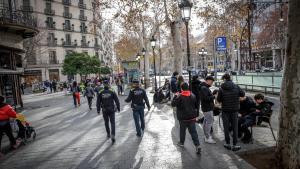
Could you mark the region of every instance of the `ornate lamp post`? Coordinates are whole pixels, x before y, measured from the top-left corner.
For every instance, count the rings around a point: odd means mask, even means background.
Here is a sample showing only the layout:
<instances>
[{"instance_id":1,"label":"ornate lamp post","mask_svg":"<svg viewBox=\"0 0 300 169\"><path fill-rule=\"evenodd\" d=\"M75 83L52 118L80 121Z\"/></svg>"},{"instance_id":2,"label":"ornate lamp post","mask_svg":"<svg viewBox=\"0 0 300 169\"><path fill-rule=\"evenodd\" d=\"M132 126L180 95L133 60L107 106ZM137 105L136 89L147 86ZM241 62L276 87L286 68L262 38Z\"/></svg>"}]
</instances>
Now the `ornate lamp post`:
<instances>
[{"instance_id":1,"label":"ornate lamp post","mask_svg":"<svg viewBox=\"0 0 300 169\"><path fill-rule=\"evenodd\" d=\"M187 0L180 0L179 3L179 7L181 10L181 12L182 18L185 24L186 28L186 32L187 46L187 53L188 65L189 69L188 67L189 77L189 82L191 85L191 69L190 65L191 67L190 58L190 52L189 35L189 29L188 27L189 21L191 17L191 9L193 5L192 3ZM190 84L190 88L191 90L191 86Z\"/></svg>"},{"instance_id":2,"label":"ornate lamp post","mask_svg":"<svg viewBox=\"0 0 300 169\"><path fill-rule=\"evenodd\" d=\"M153 35L152 38L150 40L152 49L153 49L154 64L154 70L155 84L155 93L157 90L157 85L156 72L156 68L155 55L155 51L154 50L156 46L156 40Z\"/></svg>"},{"instance_id":3,"label":"ornate lamp post","mask_svg":"<svg viewBox=\"0 0 300 169\"><path fill-rule=\"evenodd\" d=\"M205 59L205 55L207 55L207 50L205 48L201 48L199 51L199 55L202 56L202 68L203 70L205 66L204 65Z\"/></svg>"},{"instance_id":4,"label":"ornate lamp post","mask_svg":"<svg viewBox=\"0 0 300 169\"><path fill-rule=\"evenodd\" d=\"M147 87L145 81L145 76L146 72L145 67L146 69L146 60L145 62L146 49L144 48L142 49L142 53L144 60L144 86L146 90Z\"/></svg>"}]
</instances>

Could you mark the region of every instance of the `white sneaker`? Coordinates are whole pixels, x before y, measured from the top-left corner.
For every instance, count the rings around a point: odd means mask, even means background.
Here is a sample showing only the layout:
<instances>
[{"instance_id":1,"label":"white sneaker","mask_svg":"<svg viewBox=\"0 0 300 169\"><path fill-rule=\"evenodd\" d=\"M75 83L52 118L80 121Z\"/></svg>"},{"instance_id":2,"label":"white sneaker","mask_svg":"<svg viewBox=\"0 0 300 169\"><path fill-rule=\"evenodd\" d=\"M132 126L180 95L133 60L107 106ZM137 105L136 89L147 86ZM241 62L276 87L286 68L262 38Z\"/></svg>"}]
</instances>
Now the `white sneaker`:
<instances>
[{"instance_id":1,"label":"white sneaker","mask_svg":"<svg viewBox=\"0 0 300 169\"><path fill-rule=\"evenodd\" d=\"M216 141L212 139L211 135L209 138L206 138L205 136L205 142L211 144L216 144Z\"/></svg>"}]
</instances>

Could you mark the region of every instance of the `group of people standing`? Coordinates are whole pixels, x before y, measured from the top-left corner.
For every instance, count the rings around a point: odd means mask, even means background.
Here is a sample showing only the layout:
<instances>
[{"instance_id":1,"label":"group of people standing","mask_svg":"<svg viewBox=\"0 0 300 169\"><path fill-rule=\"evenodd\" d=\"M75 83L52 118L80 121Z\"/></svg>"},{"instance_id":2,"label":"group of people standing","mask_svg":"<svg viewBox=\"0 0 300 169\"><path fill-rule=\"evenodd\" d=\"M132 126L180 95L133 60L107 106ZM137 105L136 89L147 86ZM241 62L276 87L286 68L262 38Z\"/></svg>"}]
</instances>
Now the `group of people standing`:
<instances>
[{"instance_id":1,"label":"group of people standing","mask_svg":"<svg viewBox=\"0 0 300 169\"><path fill-rule=\"evenodd\" d=\"M237 85L233 83L229 74L224 74L222 78L223 82L219 88L212 92L210 88L213 84L215 80L212 76L206 76L203 83L198 78L198 76L194 76L190 86L188 83L184 82L177 72L174 72L171 78L171 90L174 96L172 102L172 106L176 108L177 119L179 120L180 130L180 140L178 144L180 146L184 146L186 128L188 130L196 147L196 151L199 155L201 151L200 144L196 128L196 122L202 123L204 134L204 142L211 144L215 144L216 142L213 138L213 129L214 115L218 115L221 113L223 124L225 139L224 148L234 151L241 149L241 148L238 144L238 137L242 137L242 142L247 143L251 138L250 132L248 128L256 123L257 117L263 117L270 114L273 103L266 100L262 94L258 94L254 96L255 102L253 102L249 96L245 96L245 92ZM200 109L205 117L199 118ZM232 145L231 143L231 139L230 135L232 135Z\"/></svg>"}]
</instances>

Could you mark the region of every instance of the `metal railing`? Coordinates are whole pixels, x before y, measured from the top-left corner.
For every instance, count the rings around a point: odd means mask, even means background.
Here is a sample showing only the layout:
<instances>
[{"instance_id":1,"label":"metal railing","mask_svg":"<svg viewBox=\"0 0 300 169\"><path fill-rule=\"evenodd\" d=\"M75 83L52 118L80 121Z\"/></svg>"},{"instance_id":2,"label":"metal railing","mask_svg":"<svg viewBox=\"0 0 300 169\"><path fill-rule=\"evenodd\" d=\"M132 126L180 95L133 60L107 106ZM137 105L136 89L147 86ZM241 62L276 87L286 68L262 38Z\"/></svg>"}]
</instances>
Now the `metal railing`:
<instances>
[{"instance_id":1,"label":"metal railing","mask_svg":"<svg viewBox=\"0 0 300 169\"><path fill-rule=\"evenodd\" d=\"M25 5L27 6L20 6L20 9L23 11L29 12L33 12L33 7L31 6Z\"/></svg>"},{"instance_id":2,"label":"metal railing","mask_svg":"<svg viewBox=\"0 0 300 169\"><path fill-rule=\"evenodd\" d=\"M45 14L48 15L55 15L55 11L51 9L47 8L45 8L44 11Z\"/></svg>"},{"instance_id":3,"label":"metal railing","mask_svg":"<svg viewBox=\"0 0 300 169\"><path fill-rule=\"evenodd\" d=\"M86 21L87 20L87 16L81 15L79 15L79 20Z\"/></svg>"},{"instance_id":4,"label":"metal railing","mask_svg":"<svg viewBox=\"0 0 300 169\"><path fill-rule=\"evenodd\" d=\"M82 3L83 2L78 2L78 7L81 8L86 9L86 4Z\"/></svg>"},{"instance_id":5,"label":"metal railing","mask_svg":"<svg viewBox=\"0 0 300 169\"><path fill-rule=\"evenodd\" d=\"M48 46L51 47L56 47L57 45L57 40L49 40L48 42Z\"/></svg>"},{"instance_id":6,"label":"metal railing","mask_svg":"<svg viewBox=\"0 0 300 169\"><path fill-rule=\"evenodd\" d=\"M71 5L71 0L62 0L62 3L65 5Z\"/></svg>"},{"instance_id":7,"label":"metal railing","mask_svg":"<svg viewBox=\"0 0 300 169\"><path fill-rule=\"evenodd\" d=\"M72 18L72 14L68 12L64 12L63 15L65 18L71 19Z\"/></svg>"},{"instance_id":8,"label":"metal railing","mask_svg":"<svg viewBox=\"0 0 300 169\"><path fill-rule=\"evenodd\" d=\"M6 8L2 8L1 10L0 8L0 23L5 25L5 23L8 23L20 25L28 27L33 27L34 29L37 25L37 20L31 15L29 13L25 14L21 11L13 11Z\"/></svg>"},{"instance_id":9,"label":"metal railing","mask_svg":"<svg viewBox=\"0 0 300 169\"><path fill-rule=\"evenodd\" d=\"M272 86L265 86L249 84L242 84L236 83L240 88L246 91L258 92L262 92L266 94L280 95L280 91L281 89L280 87ZM215 82L215 86L218 87L220 87L222 82Z\"/></svg>"}]
</instances>

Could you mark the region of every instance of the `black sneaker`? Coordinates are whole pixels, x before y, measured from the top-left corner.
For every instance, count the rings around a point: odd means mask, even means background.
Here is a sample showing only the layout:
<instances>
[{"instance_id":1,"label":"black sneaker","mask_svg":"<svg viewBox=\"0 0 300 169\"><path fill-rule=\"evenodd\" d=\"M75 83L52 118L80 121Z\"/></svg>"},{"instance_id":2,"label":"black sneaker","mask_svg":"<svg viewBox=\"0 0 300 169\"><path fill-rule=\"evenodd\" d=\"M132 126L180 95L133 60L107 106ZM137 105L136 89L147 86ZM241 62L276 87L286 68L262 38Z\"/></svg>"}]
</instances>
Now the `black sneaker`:
<instances>
[{"instance_id":1,"label":"black sneaker","mask_svg":"<svg viewBox=\"0 0 300 169\"><path fill-rule=\"evenodd\" d=\"M178 142L177 145L181 147L184 147L184 143Z\"/></svg>"},{"instance_id":2,"label":"black sneaker","mask_svg":"<svg viewBox=\"0 0 300 169\"><path fill-rule=\"evenodd\" d=\"M241 149L241 146L233 145L232 147L232 151L237 151Z\"/></svg>"},{"instance_id":3,"label":"black sneaker","mask_svg":"<svg viewBox=\"0 0 300 169\"><path fill-rule=\"evenodd\" d=\"M201 149L200 145L196 147L196 152L197 154L201 154Z\"/></svg>"},{"instance_id":4,"label":"black sneaker","mask_svg":"<svg viewBox=\"0 0 300 169\"><path fill-rule=\"evenodd\" d=\"M115 142L115 136L113 136L111 137L112 143L113 145Z\"/></svg>"},{"instance_id":5,"label":"black sneaker","mask_svg":"<svg viewBox=\"0 0 300 169\"><path fill-rule=\"evenodd\" d=\"M231 150L232 148L230 144L224 144L224 146L226 149Z\"/></svg>"}]
</instances>

